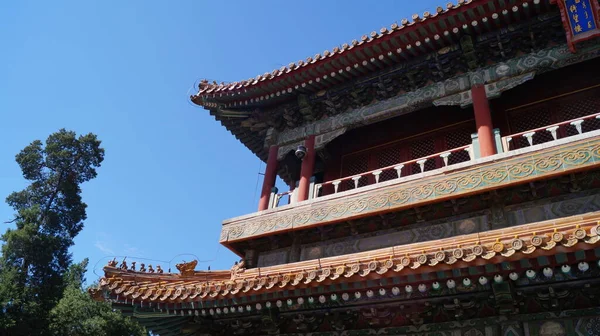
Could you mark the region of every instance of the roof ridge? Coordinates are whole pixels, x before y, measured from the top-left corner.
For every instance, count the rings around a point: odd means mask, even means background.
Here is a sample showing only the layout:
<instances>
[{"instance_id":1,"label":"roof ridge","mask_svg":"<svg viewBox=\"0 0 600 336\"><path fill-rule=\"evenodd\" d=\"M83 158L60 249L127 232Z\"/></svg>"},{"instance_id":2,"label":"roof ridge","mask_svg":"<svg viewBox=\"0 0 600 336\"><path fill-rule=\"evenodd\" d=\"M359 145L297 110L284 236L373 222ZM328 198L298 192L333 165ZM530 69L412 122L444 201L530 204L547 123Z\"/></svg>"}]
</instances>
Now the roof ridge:
<instances>
[{"instance_id":1,"label":"roof ridge","mask_svg":"<svg viewBox=\"0 0 600 336\"><path fill-rule=\"evenodd\" d=\"M262 82L271 80L277 77L291 73L297 70L317 63L323 60L334 57L352 49L357 48L400 31L407 27L432 19L469 4L487 0L458 0L455 4L448 2L445 9L441 6L437 6L435 12L425 11L422 17L416 13L411 15L411 21L406 18L402 19L399 24L395 22L391 24L389 29L385 27L380 28L379 33L375 30L370 33L361 36L360 41L354 39L349 43L344 43L340 46L334 46L331 50L327 49L322 53L318 53L311 57L307 57L305 61L290 62L287 66L283 66L270 72L266 72L262 75L258 75L253 78L226 83L222 81L220 84L215 81L210 82L207 78L200 81L198 94L209 93L215 93L236 90L255 85Z\"/></svg>"}]
</instances>

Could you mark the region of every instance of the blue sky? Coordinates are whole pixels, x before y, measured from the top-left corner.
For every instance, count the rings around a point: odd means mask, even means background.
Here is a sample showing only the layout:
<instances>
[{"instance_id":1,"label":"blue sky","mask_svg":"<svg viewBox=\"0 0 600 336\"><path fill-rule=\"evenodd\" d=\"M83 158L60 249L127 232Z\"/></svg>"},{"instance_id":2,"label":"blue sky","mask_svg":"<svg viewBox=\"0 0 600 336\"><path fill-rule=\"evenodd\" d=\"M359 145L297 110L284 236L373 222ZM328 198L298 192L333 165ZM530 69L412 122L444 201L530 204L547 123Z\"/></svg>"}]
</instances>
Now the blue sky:
<instances>
[{"instance_id":1,"label":"blue sky","mask_svg":"<svg viewBox=\"0 0 600 336\"><path fill-rule=\"evenodd\" d=\"M124 1L29 1L0 1L0 181L1 198L26 186L13 156L34 139L43 139L62 127L81 133L95 132L103 142L106 157L97 179L84 185L83 199L88 205L88 219L72 250L76 261L90 257L89 282L94 280L109 256L117 255L173 262L200 258L198 269L228 269L238 257L217 243L222 220L256 211L258 199L257 181L260 162L204 110L189 103L189 95L200 78L221 81L236 81L256 76L350 41L410 16L446 4L441 1L378 0L374 1L329 0L309 1L256 0L222 1L185 0L169 1L132 0ZM12 218L12 210L4 202L0 206L1 223Z\"/></svg>"}]
</instances>

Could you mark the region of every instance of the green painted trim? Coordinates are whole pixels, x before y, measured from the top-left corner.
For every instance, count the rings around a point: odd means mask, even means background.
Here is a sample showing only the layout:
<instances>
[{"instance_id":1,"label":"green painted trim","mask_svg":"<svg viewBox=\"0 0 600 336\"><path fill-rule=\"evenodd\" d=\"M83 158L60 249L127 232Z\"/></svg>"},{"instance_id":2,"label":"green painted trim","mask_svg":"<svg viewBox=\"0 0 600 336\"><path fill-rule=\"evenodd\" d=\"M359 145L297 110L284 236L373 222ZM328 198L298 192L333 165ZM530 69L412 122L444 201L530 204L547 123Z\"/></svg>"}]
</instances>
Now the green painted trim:
<instances>
[{"instance_id":1,"label":"green painted trim","mask_svg":"<svg viewBox=\"0 0 600 336\"><path fill-rule=\"evenodd\" d=\"M556 46L514 58L508 61L477 70L400 95L390 99L366 106L351 110L347 112L292 129L286 130L278 134L276 142L280 147L302 141L306 134L315 134L319 137L336 130L363 125L382 120L402 114L418 110L424 105L438 99L468 90L471 86L471 79L475 77L485 80L485 84L494 83L504 78L516 77L531 72L539 74L598 57L600 53L600 44L595 44L581 49L575 54L571 53L567 45ZM499 68L509 67L508 72ZM403 42L407 43L405 36Z\"/></svg>"}]
</instances>

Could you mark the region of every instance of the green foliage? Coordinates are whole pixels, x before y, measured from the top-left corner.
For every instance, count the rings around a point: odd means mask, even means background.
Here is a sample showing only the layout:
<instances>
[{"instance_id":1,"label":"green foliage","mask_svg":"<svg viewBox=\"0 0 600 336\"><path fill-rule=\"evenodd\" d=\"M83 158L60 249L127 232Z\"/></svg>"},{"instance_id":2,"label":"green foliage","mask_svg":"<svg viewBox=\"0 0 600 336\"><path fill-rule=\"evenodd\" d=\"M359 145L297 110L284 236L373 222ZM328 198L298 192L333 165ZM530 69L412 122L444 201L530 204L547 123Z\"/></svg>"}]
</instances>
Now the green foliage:
<instances>
[{"instance_id":1,"label":"green foliage","mask_svg":"<svg viewBox=\"0 0 600 336\"><path fill-rule=\"evenodd\" d=\"M83 222L86 218L86 204L82 202L80 184L96 177L96 168L100 166L104 158L104 151L100 146L100 142L93 133L77 137L75 133L63 129L49 136L45 144L38 140L33 142L16 155L16 160L21 168L23 175L30 183L24 190L10 194L6 201L16 212L13 221L15 229L8 229L1 238L3 242L0 264L0 335L48 335L49 313L59 301L66 286L64 277L71 263L71 256L68 250L73 244L73 238L83 229Z\"/></svg>"},{"instance_id":2,"label":"green foliage","mask_svg":"<svg viewBox=\"0 0 600 336\"><path fill-rule=\"evenodd\" d=\"M62 298L50 313L50 335L61 336L140 336L147 335L143 328L129 318L122 315L118 312L113 311L108 303L94 301L83 289L84 276L87 265L87 259L80 264L73 264L65 275L65 281L67 285Z\"/></svg>"}]
</instances>

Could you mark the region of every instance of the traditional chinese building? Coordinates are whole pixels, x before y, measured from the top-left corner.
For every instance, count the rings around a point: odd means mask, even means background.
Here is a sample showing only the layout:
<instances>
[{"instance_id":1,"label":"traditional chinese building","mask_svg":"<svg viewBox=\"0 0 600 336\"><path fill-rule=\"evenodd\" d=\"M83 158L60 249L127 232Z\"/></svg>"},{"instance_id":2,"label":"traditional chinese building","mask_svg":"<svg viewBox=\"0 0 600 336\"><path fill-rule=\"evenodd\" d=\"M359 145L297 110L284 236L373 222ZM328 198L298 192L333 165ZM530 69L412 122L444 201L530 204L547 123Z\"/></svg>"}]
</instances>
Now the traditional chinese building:
<instances>
[{"instance_id":1,"label":"traditional chinese building","mask_svg":"<svg viewBox=\"0 0 600 336\"><path fill-rule=\"evenodd\" d=\"M138 263L137 268L111 261L94 294L135 317L159 335L388 335L451 336L600 335L600 45L598 0L461 0L366 35L354 41L250 79L228 84L203 81L191 101L205 108L245 146L267 163L258 212L223 221L220 242L242 259L229 271L195 271L196 262L177 265L179 272L167 273ZM276 175L289 186L289 190L274 189Z\"/></svg>"}]
</instances>

